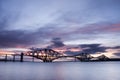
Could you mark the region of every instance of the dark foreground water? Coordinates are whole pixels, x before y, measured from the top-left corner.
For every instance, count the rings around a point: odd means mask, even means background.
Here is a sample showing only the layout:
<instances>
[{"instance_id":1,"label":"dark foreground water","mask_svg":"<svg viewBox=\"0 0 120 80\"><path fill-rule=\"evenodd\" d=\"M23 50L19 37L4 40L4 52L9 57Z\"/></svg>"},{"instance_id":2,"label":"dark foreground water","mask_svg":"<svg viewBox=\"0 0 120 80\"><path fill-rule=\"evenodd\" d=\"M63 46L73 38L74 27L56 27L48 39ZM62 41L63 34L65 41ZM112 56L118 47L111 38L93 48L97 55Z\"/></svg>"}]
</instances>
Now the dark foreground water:
<instances>
[{"instance_id":1,"label":"dark foreground water","mask_svg":"<svg viewBox=\"0 0 120 80\"><path fill-rule=\"evenodd\" d=\"M29 62L22 62L24 63L18 62L0 62L0 80L120 80L120 62L59 62L49 63L45 63L35 62L37 63Z\"/></svg>"}]
</instances>

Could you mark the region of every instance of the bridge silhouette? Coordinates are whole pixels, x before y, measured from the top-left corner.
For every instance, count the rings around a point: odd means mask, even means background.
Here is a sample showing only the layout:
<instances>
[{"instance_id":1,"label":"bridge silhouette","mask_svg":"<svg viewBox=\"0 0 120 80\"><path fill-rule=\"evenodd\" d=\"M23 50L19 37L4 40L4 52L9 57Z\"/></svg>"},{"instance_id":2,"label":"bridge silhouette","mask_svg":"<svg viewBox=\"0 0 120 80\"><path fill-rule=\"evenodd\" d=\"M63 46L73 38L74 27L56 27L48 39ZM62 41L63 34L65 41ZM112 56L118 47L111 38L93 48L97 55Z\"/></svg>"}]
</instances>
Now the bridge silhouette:
<instances>
[{"instance_id":1,"label":"bridge silhouette","mask_svg":"<svg viewBox=\"0 0 120 80\"><path fill-rule=\"evenodd\" d=\"M80 53L76 55L67 55L63 53L58 52L51 49L42 49L36 48L38 49L30 49L32 50L25 52L20 53L22 54L4 54L4 57L6 58L0 59L0 61L11 61L11 60L14 61L18 61L23 62L25 58L23 57L26 56L32 57L32 61L34 61L34 58L42 60L44 62L52 62L57 59L62 58L69 58L67 57L75 58L75 60L78 59L76 60L83 61L104 61L111 60L109 58L104 55L98 56L99 57L94 57L87 53ZM13 59L9 60L8 60L8 56L13 56ZM15 60L17 59L14 57L18 56L21 58L19 60ZM94 60L94 58L97 58L97 60Z\"/></svg>"},{"instance_id":2,"label":"bridge silhouette","mask_svg":"<svg viewBox=\"0 0 120 80\"><path fill-rule=\"evenodd\" d=\"M89 54L84 53L80 54L71 56L65 55L67 54L60 53L51 49L32 49L34 50L30 51L23 55L29 56L42 60L44 62L51 62L57 59L61 58L65 58L70 57L80 60L80 61L87 60L91 59L93 57Z\"/></svg>"}]
</instances>

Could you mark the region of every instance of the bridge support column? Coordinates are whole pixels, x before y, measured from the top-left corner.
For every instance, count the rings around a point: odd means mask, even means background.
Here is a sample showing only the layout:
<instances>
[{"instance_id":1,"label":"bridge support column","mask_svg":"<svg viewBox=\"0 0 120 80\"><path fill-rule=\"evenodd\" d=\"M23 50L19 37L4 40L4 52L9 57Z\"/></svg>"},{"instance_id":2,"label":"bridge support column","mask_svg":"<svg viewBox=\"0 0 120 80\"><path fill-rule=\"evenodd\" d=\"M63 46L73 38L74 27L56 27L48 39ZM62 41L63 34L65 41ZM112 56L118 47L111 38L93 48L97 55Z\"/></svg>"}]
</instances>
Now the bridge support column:
<instances>
[{"instance_id":1,"label":"bridge support column","mask_svg":"<svg viewBox=\"0 0 120 80\"><path fill-rule=\"evenodd\" d=\"M32 53L33 58L32 56L32 62L34 62L34 53Z\"/></svg>"},{"instance_id":2,"label":"bridge support column","mask_svg":"<svg viewBox=\"0 0 120 80\"><path fill-rule=\"evenodd\" d=\"M20 63L21 62L23 62L23 55L25 54L21 53Z\"/></svg>"},{"instance_id":3,"label":"bridge support column","mask_svg":"<svg viewBox=\"0 0 120 80\"><path fill-rule=\"evenodd\" d=\"M7 61L7 53L5 56L5 61Z\"/></svg>"},{"instance_id":4,"label":"bridge support column","mask_svg":"<svg viewBox=\"0 0 120 80\"><path fill-rule=\"evenodd\" d=\"M77 61L77 57L75 57L75 63Z\"/></svg>"},{"instance_id":5,"label":"bridge support column","mask_svg":"<svg viewBox=\"0 0 120 80\"><path fill-rule=\"evenodd\" d=\"M15 60L15 55L13 55L13 63Z\"/></svg>"}]
</instances>

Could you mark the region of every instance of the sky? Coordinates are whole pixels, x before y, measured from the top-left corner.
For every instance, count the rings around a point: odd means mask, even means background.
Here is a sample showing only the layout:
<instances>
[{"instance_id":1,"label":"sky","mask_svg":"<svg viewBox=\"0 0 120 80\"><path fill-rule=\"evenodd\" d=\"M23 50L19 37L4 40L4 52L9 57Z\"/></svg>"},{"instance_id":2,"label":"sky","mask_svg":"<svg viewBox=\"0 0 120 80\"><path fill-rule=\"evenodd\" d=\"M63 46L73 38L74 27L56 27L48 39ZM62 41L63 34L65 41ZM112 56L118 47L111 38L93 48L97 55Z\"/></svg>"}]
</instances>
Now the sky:
<instances>
[{"instance_id":1,"label":"sky","mask_svg":"<svg viewBox=\"0 0 120 80\"><path fill-rule=\"evenodd\" d=\"M116 56L119 57L120 55L120 41L119 43L120 37L119 38L120 32L120 0L0 0L0 48L28 48L32 47L45 48L52 48L52 49L65 51L65 53L72 54L83 52L89 53L104 54L110 57Z\"/></svg>"}]
</instances>

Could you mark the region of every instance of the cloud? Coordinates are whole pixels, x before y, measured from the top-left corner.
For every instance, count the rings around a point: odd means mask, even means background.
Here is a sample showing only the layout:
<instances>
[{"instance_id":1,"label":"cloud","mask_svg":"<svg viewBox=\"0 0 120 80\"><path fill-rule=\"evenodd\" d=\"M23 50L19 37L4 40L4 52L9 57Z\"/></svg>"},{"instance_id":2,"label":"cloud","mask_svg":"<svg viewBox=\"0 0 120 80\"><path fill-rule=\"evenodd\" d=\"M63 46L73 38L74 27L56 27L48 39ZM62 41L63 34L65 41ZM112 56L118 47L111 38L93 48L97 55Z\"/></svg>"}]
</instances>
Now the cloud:
<instances>
[{"instance_id":1,"label":"cloud","mask_svg":"<svg viewBox=\"0 0 120 80\"><path fill-rule=\"evenodd\" d=\"M32 45L40 44L44 44L44 41L46 44L45 40L51 39L53 37L58 35L54 33L56 33L56 30L55 32L56 28L54 30L53 26L52 28L51 25L42 27L43 28L40 28L37 30L30 32L32 31L24 30L15 30L9 29L10 24L12 24L13 22L11 23L11 20L14 18L11 16L7 16L7 15L4 17L0 18L0 47L28 47ZM58 42L55 43L58 43L60 46L60 44L59 40ZM36 25L32 26L33 27Z\"/></svg>"},{"instance_id":2,"label":"cloud","mask_svg":"<svg viewBox=\"0 0 120 80\"><path fill-rule=\"evenodd\" d=\"M57 48L65 46L63 42L62 43L61 38L53 38L51 42L52 44L46 48Z\"/></svg>"},{"instance_id":3,"label":"cloud","mask_svg":"<svg viewBox=\"0 0 120 80\"><path fill-rule=\"evenodd\" d=\"M120 53L113 53L115 54L113 55L120 56Z\"/></svg>"},{"instance_id":4,"label":"cloud","mask_svg":"<svg viewBox=\"0 0 120 80\"><path fill-rule=\"evenodd\" d=\"M106 52L106 50L107 48L103 46L100 45L102 44L83 44L79 46L83 49L82 52L93 54L98 53Z\"/></svg>"},{"instance_id":5,"label":"cloud","mask_svg":"<svg viewBox=\"0 0 120 80\"><path fill-rule=\"evenodd\" d=\"M73 33L86 34L99 34L112 33L119 33L120 31L120 26L119 28L120 24L120 23L116 23L112 24L108 23L96 23L92 24L88 24L87 26L75 28L77 29L72 32Z\"/></svg>"},{"instance_id":6,"label":"cloud","mask_svg":"<svg viewBox=\"0 0 120 80\"><path fill-rule=\"evenodd\" d=\"M120 49L120 46L113 46L115 47L110 47L110 49Z\"/></svg>"},{"instance_id":7,"label":"cloud","mask_svg":"<svg viewBox=\"0 0 120 80\"><path fill-rule=\"evenodd\" d=\"M68 55L75 55L83 53L96 54L100 54L104 53L106 55L110 57L113 57L115 54L115 57L119 57L120 55L119 51L120 53L120 46L115 46L111 47L107 46L100 46L103 44L81 44L79 45L75 45L78 47L75 48L75 46L71 46L70 49L68 46L65 52L64 53ZM78 49L75 51L71 49Z\"/></svg>"},{"instance_id":8,"label":"cloud","mask_svg":"<svg viewBox=\"0 0 120 80\"><path fill-rule=\"evenodd\" d=\"M8 30L9 27L11 23L11 20L14 18L11 16L7 16L7 15L3 17L1 17L0 22L0 47L24 47L29 45L34 44L33 40L35 37L35 35L31 33L29 33L23 30Z\"/></svg>"},{"instance_id":9,"label":"cloud","mask_svg":"<svg viewBox=\"0 0 120 80\"><path fill-rule=\"evenodd\" d=\"M15 47L22 46L20 47L25 46L26 46L30 45L34 43L32 38L34 38L34 36L27 34L23 31L0 31L1 35L0 33L0 47Z\"/></svg>"},{"instance_id":10,"label":"cloud","mask_svg":"<svg viewBox=\"0 0 120 80\"><path fill-rule=\"evenodd\" d=\"M65 54L70 55L76 55L82 53L79 51L75 51L77 52L71 51L65 51Z\"/></svg>"}]
</instances>

